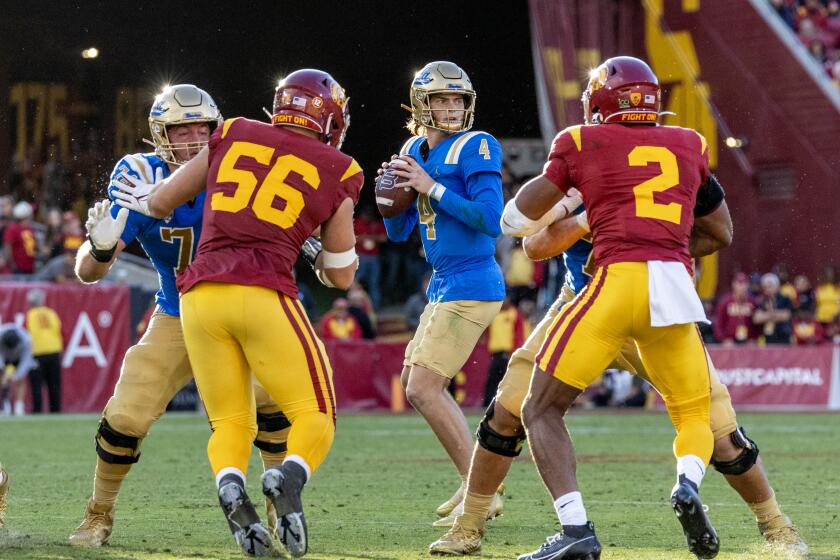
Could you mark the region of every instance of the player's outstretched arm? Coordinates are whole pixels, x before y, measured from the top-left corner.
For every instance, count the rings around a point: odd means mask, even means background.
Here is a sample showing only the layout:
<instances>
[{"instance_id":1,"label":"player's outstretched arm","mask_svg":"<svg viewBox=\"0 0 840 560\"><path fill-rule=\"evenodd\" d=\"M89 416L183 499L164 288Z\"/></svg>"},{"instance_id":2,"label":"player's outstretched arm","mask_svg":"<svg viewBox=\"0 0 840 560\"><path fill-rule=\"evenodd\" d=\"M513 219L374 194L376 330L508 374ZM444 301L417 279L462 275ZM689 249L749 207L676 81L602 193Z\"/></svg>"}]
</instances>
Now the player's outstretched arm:
<instances>
[{"instance_id":1,"label":"player's outstretched arm","mask_svg":"<svg viewBox=\"0 0 840 560\"><path fill-rule=\"evenodd\" d=\"M555 222L533 235L525 237L523 241L523 248L527 256L532 260L545 260L559 255L567 250L590 231L586 219L586 212L576 215L568 216Z\"/></svg>"},{"instance_id":2,"label":"player's outstretched arm","mask_svg":"<svg viewBox=\"0 0 840 560\"><path fill-rule=\"evenodd\" d=\"M353 226L353 214L354 204L352 199L346 197L338 209L321 227L321 241L323 249L315 260L315 268L316 274L321 282L328 286L344 290L348 289L353 282L358 263L358 259L355 252L356 241Z\"/></svg>"},{"instance_id":3,"label":"player's outstretched arm","mask_svg":"<svg viewBox=\"0 0 840 560\"><path fill-rule=\"evenodd\" d=\"M704 216L696 218L691 232L690 243L690 250L691 256L696 258L711 254L730 245L732 241L733 229L731 218L726 201L724 199L715 210Z\"/></svg>"},{"instance_id":4,"label":"player's outstretched arm","mask_svg":"<svg viewBox=\"0 0 840 560\"><path fill-rule=\"evenodd\" d=\"M196 156L165 179L156 178L154 183L148 184L128 174L122 174L111 181L112 193L118 205L158 219L168 216L179 206L193 199L205 189L209 165L209 148L205 147Z\"/></svg>"},{"instance_id":5,"label":"player's outstretched arm","mask_svg":"<svg viewBox=\"0 0 840 560\"><path fill-rule=\"evenodd\" d=\"M525 183L515 197L508 202L504 209L501 220L501 226L503 233L516 237L524 237L535 234L551 224L571 214L581 203L580 196L565 196L562 190L544 175L540 175Z\"/></svg>"}]
</instances>

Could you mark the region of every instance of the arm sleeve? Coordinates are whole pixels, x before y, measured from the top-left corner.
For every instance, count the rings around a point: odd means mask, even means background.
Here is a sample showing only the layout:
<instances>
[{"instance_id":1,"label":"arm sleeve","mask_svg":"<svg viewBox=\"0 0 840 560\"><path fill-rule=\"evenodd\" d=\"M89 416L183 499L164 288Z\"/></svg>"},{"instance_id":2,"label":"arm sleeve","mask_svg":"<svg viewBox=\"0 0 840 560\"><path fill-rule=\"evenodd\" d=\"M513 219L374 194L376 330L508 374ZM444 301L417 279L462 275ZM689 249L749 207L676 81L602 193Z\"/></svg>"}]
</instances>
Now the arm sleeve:
<instances>
[{"instance_id":1,"label":"arm sleeve","mask_svg":"<svg viewBox=\"0 0 840 560\"><path fill-rule=\"evenodd\" d=\"M501 234L500 221L503 208L503 200L501 184L501 175L493 171L484 171L468 175L466 183L467 199L450 190L446 190L438 204L439 208L468 226L491 237L497 237Z\"/></svg>"},{"instance_id":2,"label":"arm sleeve","mask_svg":"<svg viewBox=\"0 0 840 560\"><path fill-rule=\"evenodd\" d=\"M412 205L406 212L397 216L390 218L384 218L384 223L387 235L390 240L399 242L407 240L411 234L418 221L419 215L416 205Z\"/></svg>"},{"instance_id":3,"label":"arm sleeve","mask_svg":"<svg viewBox=\"0 0 840 560\"><path fill-rule=\"evenodd\" d=\"M127 245L134 241L141 232L145 230L154 219L129 209L129 213L125 227L120 237L121 240ZM119 161L116 165L110 176L109 183L115 180L117 176L123 173L144 181L151 179L141 176L140 172L135 168L136 162L132 165L129 161L130 156L126 156ZM122 207L113 203L110 210L112 218L116 218L119 211ZM109 199L114 203L114 198L111 187L109 185L108 192ZM154 172L152 171L152 177L154 177Z\"/></svg>"},{"instance_id":4,"label":"arm sleeve","mask_svg":"<svg viewBox=\"0 0 840 560\"><path fill-rule=\"evenodd\" d=\"M702 217L710 214L717 209L725 198L725 193L722 187L716 178L714 174L710 174L707 181L701 185L698 191L694 212L695 218Z\"/></svg>"},{"instance_id":5,"label":"arm sleeve","mask_svg":"<svg viewBox=\"0 0 840 560\"><path fill-rule=\"evenodd\" d=\"M550 181L565 193L573 186L570 169L566 154L570 146L568 145L574 143L569 132L564 130L557 135L554 140L547 160L543 169L542 175Z\"/></svg>"}]
</instances>

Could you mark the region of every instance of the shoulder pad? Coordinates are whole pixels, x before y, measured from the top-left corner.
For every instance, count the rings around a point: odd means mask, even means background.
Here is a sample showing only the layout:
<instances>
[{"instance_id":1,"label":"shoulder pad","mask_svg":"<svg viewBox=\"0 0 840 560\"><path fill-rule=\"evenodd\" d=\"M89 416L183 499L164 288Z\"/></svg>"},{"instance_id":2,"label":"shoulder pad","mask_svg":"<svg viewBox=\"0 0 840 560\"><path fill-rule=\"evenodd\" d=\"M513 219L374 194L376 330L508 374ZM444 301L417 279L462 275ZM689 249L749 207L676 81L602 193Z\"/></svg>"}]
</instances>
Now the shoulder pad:
<instances>
[{"instance_id":1,"label":"shoulder pad","mask_svg":"<svg viewBox=\"0 0 840 560\"><path fill-rule=\"evenodd\" d=\"M417 141L423 137L421 136L413 136L406 141L401 148L398 155L404 155L408 154L411 149Z\"/></svg>"}]
</instances>

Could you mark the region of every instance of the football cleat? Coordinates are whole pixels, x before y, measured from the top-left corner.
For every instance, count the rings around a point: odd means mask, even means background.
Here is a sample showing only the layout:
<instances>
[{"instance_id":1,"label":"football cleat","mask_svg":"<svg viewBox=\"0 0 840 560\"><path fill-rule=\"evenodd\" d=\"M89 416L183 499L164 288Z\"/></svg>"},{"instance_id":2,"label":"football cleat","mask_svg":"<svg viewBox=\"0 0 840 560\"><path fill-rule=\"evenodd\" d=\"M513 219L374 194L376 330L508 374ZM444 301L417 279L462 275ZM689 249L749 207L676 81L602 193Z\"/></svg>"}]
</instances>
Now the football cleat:
<instances>
[{"instance_id":1,"label":"football cleat","mask_svg":"<svg viewBox=\"0 0 840 560\"><path fill-rule=\"evenodd\" d=\"M458 505L458 504L463 502L466 489L466 482L462 481L459 487L453 496L436 508L436 514L440 517L445 517L452 513L452 512Z\"/></svg>"},{"instance_id":2,"label":"football cleat","mask_svg":"<svg viewBox=\"0 0 840 560\"><path fill-rule=\"evenodd\" d=\"M10 479L7 471L0 466L0 478L2 478L2 483L0 483L0 529L4 528L5 520L5 516L7 505L7 498L10 486Z\"/></svg>"},{"instance_id":3,"label":"football cleat","mask_svg":"<svg viewBox=\"0 0 840 560\"><path fill-rule=\"evenodd\" d=\"M219 501L226 519L237 544L247 556L259 557L278 556L279 552L275 548L270 532L263 526L257 513L244 488L238 482L227 482L218 491Z\"/></svg>"},{"instance_id":4,"label":"football cleat","mask_svg":"<svg viewBox=\"0 0 840 560\"><path fill-rule=\"evenodd\" d=\"M691 484L682 481L671 496L671 503L686 536L689 550L701 559L710 559L717 556L720 545L718 537L706 514L704 507L697 493Z\"/></svg>"},{"instance_id":5,"label":"football cleat","mask_svg":"<svg viewBox=\"0 0 840 560\"><path fill-rule=\"evenodd\" d=\"M87 505L84 518L82 522L73 532L68 539L70 545L85 547L99 547L108 544L110 538L113 530L114 520L114 505L101 505L97 504L91 499Z\"/></svg>"},{"instance_id":6,"label":"football cleat","mask_svg":"<svg viewBox=\"0 0 840 560\"><path fill-rule=\"evenodd\" d=\"M759 523L758 527L761 534L767 543L771 547L789 551L803 555L808 553L808 547L788 516L784 515L780 515L765 523Z\"/></svg>"},{"instance_id":7,"label":"football cleat","mask_svg":"<svg viewBox=\"0 0 840 560\"><path fill-rule=\"evenodd\" d=\"M599 560L602 548L594 532L594 526L591 521L585 525L564 527L563 531L547 538L545 543L533 552L518 556L518 560Z\"/></svg>"},{"instance_id":8,"label":"football cleat","mask_svg":"<svg viewBox=\"0 0 840 560\"><path fill-rule=\"evenodd\" d=\"M490 520L500 516L503 514L504 505L502 497L504 494L504 486L502 483L494 496L489 509L487 513L486 520ZM456 519L460 515L464 513L464 500L462 500L448 515L433 522L432 525L438 527L453 527Z\"/></svg>"},{"instance_id":9,"label":"football cleat","mask_svg":"<svg viewBox=\"0 0 840 560\"><path fill-rule=\"evenodd\" d=\"M429 552L434 555L450 555L454 556L463 555L468 555L480 552L481 548L481 540L485 531L478 529L470 529L463 527L456 521L450 530L439 539L429 546Z\"/></svg>"},{"instance_id":10,"label":"football cleat","mask_svg":"<svg viewBox=\"0 0 840 560\"><path fill-rule=\"evenodd\" d=\"M270 498L275 507L278 520L277 527L278 537L292 557L302 557L308 550L308 531L301 500L301 493L307 477L306 473L303 467L296 463L289 461L278 467L273 467L265 471L262 477L263 493Z\"/></svg>"}]
</instances>

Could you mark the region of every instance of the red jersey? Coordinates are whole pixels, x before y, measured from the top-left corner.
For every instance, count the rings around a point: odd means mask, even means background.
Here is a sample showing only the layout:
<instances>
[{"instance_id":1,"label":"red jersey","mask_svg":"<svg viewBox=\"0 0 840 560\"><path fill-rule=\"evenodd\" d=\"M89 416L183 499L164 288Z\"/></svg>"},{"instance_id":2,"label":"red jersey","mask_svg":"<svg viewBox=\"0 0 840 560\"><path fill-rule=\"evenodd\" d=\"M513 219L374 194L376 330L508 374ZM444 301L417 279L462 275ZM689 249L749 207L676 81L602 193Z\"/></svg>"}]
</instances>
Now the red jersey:
<instances>
[{"instance_id":1,"label":"red jersey","mask_svg":"<svg viewBox=\"0 0 840 560\"><path fill-rule=\"evenodd\" d=\"M681 261L691 273L692 265L689 250L689 240L698 189L709 177L707 144L703 136L691 129L668 126L627 126L616 124L600 124L570 127L559 133L554 141L543 175L565 192L573 186L580 191L594 239L594 257L597 265L602 266L617 262L660 261Z\"/></svg>"},{"instance_id":2,"label":"red jersey","mask_svg":"<svg viewBox=\"0 0 840 560\"><path fill-rule=\"evenodd\" d=\"M4 243L10 247L12 258L12 271L18 273L23 273L30 274L34 272L36 248L36 241L34 232L29 225L24 225L16 222L8 225L4 232L3 239Z\"/></svg>"},{"instance_id":3,"label":"red jersey","mask_svg":"<svg viewBox=\"0 0 840 560\"><path fill-rule=\"evenodd\" d=\"M179 292L184 293L201 281L263 286L297 298L297 290L292 270L303 243L317 227L333 215L346 197L357 202L363 180L362 170L353 158L318 140L271 124L240 118L228 120L214 131L209 142L209 169L201 235L195 258L177 281Z\"/></svg>"}]
</instances>

